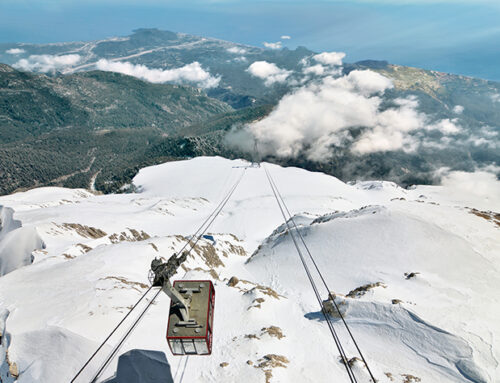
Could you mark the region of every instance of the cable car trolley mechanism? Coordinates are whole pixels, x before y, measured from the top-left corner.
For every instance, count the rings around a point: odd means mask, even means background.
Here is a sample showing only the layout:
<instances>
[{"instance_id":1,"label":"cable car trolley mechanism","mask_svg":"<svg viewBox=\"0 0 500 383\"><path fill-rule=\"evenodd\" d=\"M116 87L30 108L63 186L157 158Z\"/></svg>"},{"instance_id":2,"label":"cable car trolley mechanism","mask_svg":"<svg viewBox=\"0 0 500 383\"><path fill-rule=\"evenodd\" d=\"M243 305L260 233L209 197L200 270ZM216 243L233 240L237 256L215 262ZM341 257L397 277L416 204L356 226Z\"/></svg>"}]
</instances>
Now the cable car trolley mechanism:
<instances>
[{"instance_id":1,"label":"cable car trolley mechanism","mask_svg":"<svg viewBox=\"0 0 500 383\"><path fill-rule=\"evenodd\" d=\"M212 350L213 318L214 313L215 291L211 280L181 280L171 283L170 279L176 272L179 266L186 260L188 253L184 252L179 258L175 252L166 263L158 259L154 259L151 264L151 277L153 281L153 286L160 286L165 293L171 298L166 338L172 354L177 355L210 355Z\"/></svg>"}]
</instances>

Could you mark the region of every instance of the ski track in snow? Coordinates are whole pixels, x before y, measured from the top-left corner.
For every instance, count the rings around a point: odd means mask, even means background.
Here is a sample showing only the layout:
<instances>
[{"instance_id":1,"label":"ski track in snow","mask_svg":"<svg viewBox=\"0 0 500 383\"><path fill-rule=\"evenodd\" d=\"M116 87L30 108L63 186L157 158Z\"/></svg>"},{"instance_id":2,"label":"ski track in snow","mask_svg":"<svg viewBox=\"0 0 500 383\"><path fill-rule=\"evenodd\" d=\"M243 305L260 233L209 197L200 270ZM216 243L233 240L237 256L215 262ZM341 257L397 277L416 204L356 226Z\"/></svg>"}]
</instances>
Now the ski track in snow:
<instances>
[{"instance_id":1,"label":"ski track in snow","mask_svg":"<svg viewBox=\"0 0 500 383\"><path fill-rule=\"evenodd\" d=\"M494 223L471 213L470 208L486 209L482 202L466 195L450 200L449 191L440 186L421 186L406 190L388 182L373 181L349 185L324 174L266 164L269 169L330 287L346 309L346 318L378 382L500 382L499 311L500 230ZM167 258L181 247L240 175L244 161L202 157L186 161L173 162L142 169L134 180L137 194L99 195L80 189L42 188L0 197L0 267L5 275L0 278L0 381L14 383L12 372L20 373L17 382L68 382L148 286L147 274L153 257ZM237 190L209 231L217 241L202 240L174 279L212 279L216 287L214 349L211 357L173 357L165 341L169 299L162 293L119 352L140 371L150 364L138 360L157 360L158 372L167 367L162 356L169 362L174 382L266 382L265 370L271 382L342 382L348 379L287 231L262 168L249 168ZM88 381L123 332L112 338L78 381ZM339 320L334 324L350 358L357 354ZM289 360L280 367L266 364L265 355L279 355ZM115 375L119 358L115 358L101 377L102 383ZM366 369L358 362L353 363L359 382L370 381ZM233 275L240 280L235 286L227 285ZM147 302L124 325L124 331Z\"/></svg>"}]
</instances>

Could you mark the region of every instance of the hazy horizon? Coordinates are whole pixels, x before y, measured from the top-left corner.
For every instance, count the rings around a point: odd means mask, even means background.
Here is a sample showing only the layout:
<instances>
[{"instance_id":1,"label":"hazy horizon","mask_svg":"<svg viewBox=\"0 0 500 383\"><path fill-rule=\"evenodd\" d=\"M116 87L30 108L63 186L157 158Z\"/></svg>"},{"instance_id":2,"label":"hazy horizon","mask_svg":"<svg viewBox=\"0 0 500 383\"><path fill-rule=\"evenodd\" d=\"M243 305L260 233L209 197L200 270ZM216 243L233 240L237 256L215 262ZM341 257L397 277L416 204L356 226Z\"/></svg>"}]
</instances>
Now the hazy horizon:
<instances>
[{"instance_id":1,"label":"hazy horizon","mask_svg":"<svg viewBox=\"0 0 500 383\"><path fill-rule=\"evenodd\" d=\"M73 1L62 4L57 2L28 0L15 2L7 0L0 5L0 43L46 43L93 40L128 35L136 28L154 28L217 38L262 47L264 42L270 43L280 41L283 47L294 48L301 45L315 51L342 51L347 54L346 61L351 62L368 59L386 60L392 63L500 81L500 28L497 23L500 18L500 6L488 1L415 1L393 2L388 0L360 1L327 1L305 2L258 1L250 2L231 1L209 2L146 1L140 4L135 1L117 2L113 0L98 2ZM291 39L280 39L285 35Z\"/></svg>"}]
</instances>

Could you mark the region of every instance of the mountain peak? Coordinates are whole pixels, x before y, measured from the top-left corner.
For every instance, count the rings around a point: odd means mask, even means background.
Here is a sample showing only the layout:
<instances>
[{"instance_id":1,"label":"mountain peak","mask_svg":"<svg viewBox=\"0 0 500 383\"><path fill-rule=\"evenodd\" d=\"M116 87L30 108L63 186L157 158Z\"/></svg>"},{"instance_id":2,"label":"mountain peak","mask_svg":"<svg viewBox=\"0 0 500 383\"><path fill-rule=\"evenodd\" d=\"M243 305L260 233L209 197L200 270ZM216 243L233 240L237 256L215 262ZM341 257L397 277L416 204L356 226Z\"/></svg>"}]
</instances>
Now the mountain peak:
<instances>
[{"instance_id":1,"label":"mountain peak","mask_svg":"<svg viewBox=\"0 0 500 383\"><path fill-rule=\"evenodd\" d=\"M137 42L147 42L148 44L160 42L165 41L169 41L178 39L178 34L174 32L165 30L161 30L157 28L139 28L134 30L133 29L133 34L129 36L133 40Z\"/></svg>"}]
</instances>

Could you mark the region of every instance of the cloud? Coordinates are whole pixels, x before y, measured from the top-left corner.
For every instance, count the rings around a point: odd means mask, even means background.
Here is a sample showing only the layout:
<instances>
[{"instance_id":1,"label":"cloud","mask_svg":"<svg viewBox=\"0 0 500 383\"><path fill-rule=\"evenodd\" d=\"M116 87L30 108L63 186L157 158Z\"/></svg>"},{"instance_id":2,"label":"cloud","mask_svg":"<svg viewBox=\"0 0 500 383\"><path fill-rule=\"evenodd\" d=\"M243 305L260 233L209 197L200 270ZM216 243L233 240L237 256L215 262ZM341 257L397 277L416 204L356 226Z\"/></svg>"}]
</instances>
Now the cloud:
<instances>
[{"instance_id":1,"label":"cloud","mask_svg":"<svg viewBox=\"0 0 500 383\"><path fill-rule=\"evenodd\" d=\"M282 35L281 38L283 40L290 40L291 38L291 36L287 35Z\"/></svg>"},{"instance_id":2,"label":"cloud","mask_svg":"<svg viewBox=\"0 0 500 383\"><path fill-rule=\"evenodd\" d=\"M282 98L278 105L269 116L246 127L248 133L258 141L261 152L265 155L276 155L280 157L294 157L305 151L307 157L312 160L319 161L324 160L328 157L331 145L343 145L345 140L349 138L348 127L375 126L381 101L378 94L393 86L390 80L372 71L353 71L349 75L338 78L327 77L318 83L313 83L298 89Z\"/></svg>"},{"instance_id":3,"label":"cloud","mask_svg":"<svg viewBox=\"0 0 500 383\"><path fill-rule=\"evenodd\" d=\"M282 83L286 81L289 76L292 72L288 70L280 68L275 64L264 61L257 61L252 63L247 70L250 74L256 77L263 79L266 86L269 86L275 83Z\"/></svg>"},{"instance_id":4,"label":"cloud","mask_svg":"<svg viewBox=\"0 0 500 383\"><path fill-rule=\"evenodd\" d=\"M303 71L304 74L311 74L319 76L325 74L325 68L323 65L317 64L318 65L309 66L304 68Z\"/></svg>"},{"instance_id":5,"label":"cloud","mask_svg":"<svg viewBox=\"0 0 500 383\"><path fill-rule=\"evenodd\" d=\"M237 46L233 46L229 48L226 50L230 53L237 54L241 55L247 53L247 50L243 48Z\"/></svg>"},{"instance_id":6,"label":"cloud","mask_svg":"<svg viewBox=\"0 0 500 383\"><path fill-rule=\"evenodd\" d=\"M20 54L25 53L25 50L23 49L17 48L13 48L5 51L5 53L13 55L17 55Z\"/></svg>"},{"instance_id":7,"label":"cloud","mask_svg":"<svg viewBox=\"0 0 500 383\"><path fill-rule=\"evenodd\" d=\"M304 67L302 71L304 75L317 76L337 76L341 74L342 59L345 57L345 53L339 52L322 52L322 53L307 57L302 58L299 63Z\"/></svg>"},{"instance_id":8,"label":"cloud","mask_svg":"<svg viewBox=\"0 0 500 383\"><path fill-rule=\"evenodd\" d=\"M59 56L55 55L31 55L26 59L21 59L12 66L18 69L29 71L36 71L40 72L45 73L58 70L75 65L81 60L81 56L74 54L67 55L63 55Z\"/></svg>"},{"instance_id":9,"label":"cloud","mask_svg":"<svg viewBox=\"0 0 500 383\"><path fill-rule=\"evenodd\" d=\"M500 94L493 94L492 96L491 94L491 100L492 98L493 102L500 102Z\"/></svg>"},{"instance_id":10,"label":"cloud","mask_svg":"<svg viewBox=\"0 0 500 383\"><path fill-rule=\"evenodd\" d=\"M281 49L282 47L282 42L280 41L272 43L264 42L263 41L263 45L267 48L275 50Z\"/></svg>"},{"instance_id":11,"label":"cloud","mask_svg":"<svg viewBox=\"0 0 500 383\"><path fill-rule=\"evenodd\" d=\"M355 155L364 155L377 152L392 151L414 152L422 145L430 146L450 144L451 140L448 136L461 132L457 119L443 119L432 123L431 117L418 110L419 104L416 95L384 101L382 97L387 90L393 88L392 80L371 70L355 70L344 76L327 76L296 89L282 98L276 108L265 118L248 125L235 136L227 138L231 144L244 140L248 142L257 141L262 154L283 157L292 157L303 156L314 161L327 161L331 156L335 147L345 148ZM266 63L258 77L267 79L280 69L273 64ZM426 142L424 132L431 130L440 131L444 136L437 142Z\"/></svg>"},{"instance_id":12,"label":"cloud","mask_svg":"<svg viewBox=\"0 0 500 383\"><path fill-rule=\"evenodd\" d=\"M454 171L450 171L446 168L442 168L437 172L441 177L441 184L448 191L450 198L455 198L462 201L475 199L479 201L489 209L494 210L500 208L500 182L494 173L498 173L500 169L494 166L489 166L474 172Z\"/></svg>"},{"instance_id":13,"label":"cloud","mask_svg":"<svg viewBox=\"0 0 500 383\"><path fill-rule=\"evenodd\" d=\"M133 64L129 62L124 62L110 61L105 59L101 59L96 64L97 69L105 71L109 71L121 73L135 77L153 83L164 83L168 82L177 83L188 83L195 84L203 88L217 87L220 81L220 77L214 77L207 71L203 69L199 62L194 62L178 68L170 69L152 69L140 64Z\"/></svg>"},{"instance_id":14,"label":"cloud","mask_svg":"<svg viewBox=\"0 0 500 383\"><path fill-rule=\"evenodd\" d=\"M415 150L418 144L415 138L408 133L422 128L425 123L425 116L421 113L417 111L418 102L414 97L404 99L396 99L394 107L388 109L382 112L377 111L373 117L368 129L362 133L360 137L353 143L352 150L355 154L366 154L383 151L389 151L402 150L407 152L411 152Z\"/></svg>"},{"instance_id":15,"label":"cloud","mask_svg":"<svg viewBox=\"0 0 500 383\"><path fill-rule=\"evenodd\" d=\"M457 134L461 132L461 128L457 125L458 119L456 118L451 120L449 119L443 119L433 124L427 125L425 128L428 130L437 130L441 132L441 133L445 135L452 134Z\"/></svg>"},{"instance_id":16,"label":"cloud","mask_svg":"<svg viewBox=\"0 0 500 383\"><path fill-rule=\"evenodd\" d=\"M462 114L464 110L464 107L460 105L456 105L453 109L453 112L456 114Z\"/></svg>"},{"instance_id":17,"label":"cloud","mask_svg":"<svg viewBox=\"0 0 500 383\"><path fill-rule=\"evenodd\" d=\"M487 147L493 149L500 148L500 141L498 138L498 132L491 130L492 128L488 126L484 126L474 131L475 134L471 135L467 140L467 143L471 144L476 147L481 146Z\"/></svg>"},{"instance_id":18,"label":"cloud","mask_svg":"<svg viewBox=\"0 0 500 383\"><path fill-rule=\"evenodd\" d=\"M346 54L342 52L324 52L319 54L312 56L313 59L318 62L322 64L335 66L339 66L342 65L342 61Z\"/></svg>"}]
</instances>

